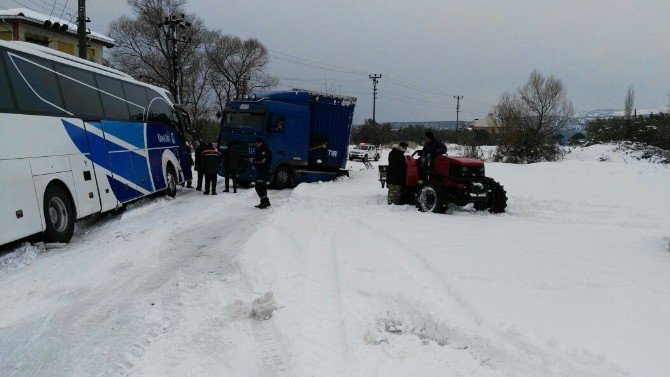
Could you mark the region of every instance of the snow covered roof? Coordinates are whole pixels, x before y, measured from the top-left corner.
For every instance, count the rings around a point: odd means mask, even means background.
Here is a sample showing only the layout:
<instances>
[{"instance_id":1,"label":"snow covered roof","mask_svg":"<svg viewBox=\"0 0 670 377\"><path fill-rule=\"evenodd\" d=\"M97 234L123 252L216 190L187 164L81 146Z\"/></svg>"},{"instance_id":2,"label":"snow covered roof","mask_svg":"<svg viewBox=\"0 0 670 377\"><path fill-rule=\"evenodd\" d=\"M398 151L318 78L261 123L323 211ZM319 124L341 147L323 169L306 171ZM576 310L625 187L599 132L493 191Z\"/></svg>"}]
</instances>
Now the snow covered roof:
<instances>
[{"instance_id":1,"label":"snow covered roof","mask_svg":"<svg viewBox=\"0 0 670 377\"><path fill-rule=\"evenodd\" d=\"M66 33L76 35L77 31L77 25L66 20L54 16L50 16L24 8L14 8L10 9L0 9L0 19L9 20L18 20L37 25L42 26L47 19L53 23L59 22L62 26L64 24L68 26ZM91 31L89 37L93 40L99 42L108 47L112 47L115 43L114 39L111 38L102 34Z\"/></svg>"}]
</instances>

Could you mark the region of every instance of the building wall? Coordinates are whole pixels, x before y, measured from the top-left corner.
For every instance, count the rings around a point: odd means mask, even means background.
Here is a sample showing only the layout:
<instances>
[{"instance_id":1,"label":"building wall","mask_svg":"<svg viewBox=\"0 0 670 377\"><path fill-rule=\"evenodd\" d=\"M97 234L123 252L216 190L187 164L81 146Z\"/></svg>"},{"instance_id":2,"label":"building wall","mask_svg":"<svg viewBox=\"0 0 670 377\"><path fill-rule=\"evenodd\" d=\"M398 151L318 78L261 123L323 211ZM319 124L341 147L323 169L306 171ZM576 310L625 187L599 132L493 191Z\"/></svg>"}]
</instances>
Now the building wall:
<instances>
[{"instance_id":1,"label":"building wall","mask_svg":"<svg viewBox=\"0 0 670 377\"><path fill-rule=\"evenodd\" d=\"M27 41L47 46L50 48L76 56L78 56L78 41L76 37L71 35L52 31L26 24L20 23L13 28L14 24L4 23L0 25L0 40L14 40ZM102 64L103 60L103 45L91 41L91 46L87 48L88 54L88 59L97 63ZM18 30L17 37L7 30Z\"/></svg>"},{"instance_id":2,"label":"building wall","mask_svg":"<svg viewBox=\"0 0 670 377\"><path fill-rule=\"evenodd\" d=\"M496 119L489 115L489 116L475 121L472 127L474 129L480 130L484 130L494 134L501 132L501 127Z\"/></svg>"}]
</instances>

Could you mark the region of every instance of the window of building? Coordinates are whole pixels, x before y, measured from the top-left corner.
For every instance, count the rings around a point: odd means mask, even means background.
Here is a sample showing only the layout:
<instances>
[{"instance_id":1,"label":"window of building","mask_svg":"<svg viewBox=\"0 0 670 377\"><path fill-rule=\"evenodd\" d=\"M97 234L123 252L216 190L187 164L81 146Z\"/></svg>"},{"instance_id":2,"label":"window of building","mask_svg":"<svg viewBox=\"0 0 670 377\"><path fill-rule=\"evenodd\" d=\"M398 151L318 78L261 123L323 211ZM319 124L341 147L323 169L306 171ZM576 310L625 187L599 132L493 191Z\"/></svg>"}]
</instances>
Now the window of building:
<instances>
[{"instance_id":1,"label":"window of building","mask_svg":"<svg viewBox=\"0 0 670 377\"><path fill-rule=\"evenodd\" d=\"M5 30L0 30L0 40L9 41L13 40L13 35L11 31Z\"/></svg>"},{"instance_id":2,"label":"window of building","mask_svg":"<svg viewBox=\"0 0 670 377\"><path fill-rule=\"evenodd\" d=\"M46 36L29 33L25 33L24 41L48 47L49 45L49 38Z\"/></svg>"},{"instance_id":3,"label":"window of building","mask_svg":"<svg viewBox=\"0 0 670 377\"><path fill-rule=\"evenodd\" d=\"M96 49L88 47L90 48L87 48L87 59L90 61L97 61L96 59L96 55L95 50Z\"/></svg>"},{"instance_id":4,"label":"window of building","mask_svg":"<svg viewBox=\"0 0 670 377\"><path fill-rule=\"evenodd\" d=\"M145 113L148 107L149 102L147 96L146 92L144 87L126 82L123 82L123 86L130 111L130 119L143 121Z\"/></svg>"},{"instance_id":5,"label":"window of building","mask_svg":"<svg viewBox=\"0 0 670 377\"><path fill-rule=\"evenodd\" d=\"M31 113L36 113L54 115L65 115L63 103L56 75L53 71L54 68L52 63L43 59L30 56L19 55L14 53L8 53L6 63L8 68L10 79L14 92L19 110Z\"/></svg>"},{"instance_id":6,"label":"window of building","mask_svg":"<svg viewBox=\"0 0 670 377\"><path fill-rule=\"evenodd\" d=\"M58 51L60 51L71 55L75 55L75 52L74 45L70 43L59 41L58 41L57 45Z\"/></svg>"},{"instance_id":7,"label":"window of building","mask_svg":"<svg viewBox=\"0 0 670 377\"><path fill-rule=\"evenodd\" d=\"M66 110L74 114L79 117L99 119L104 118L102 106L99 93L96 87L96 82L93 73L83 70L60 64L56 64L56 71L60 73L59 78Z\"/></svg>"},{"instance_id":8,"label":"window of building","mask_svg":"<svg viewBox=\"0 0 670 377\"><path fill-rule=\"evenodd\" d=\"M126 120L130 118L127 102L125 100L125 95L123 91L122 82L118 80L105 76L99 75L95 75L98 86L106 119L113 119Z\"/></svg>"}]
</instances>

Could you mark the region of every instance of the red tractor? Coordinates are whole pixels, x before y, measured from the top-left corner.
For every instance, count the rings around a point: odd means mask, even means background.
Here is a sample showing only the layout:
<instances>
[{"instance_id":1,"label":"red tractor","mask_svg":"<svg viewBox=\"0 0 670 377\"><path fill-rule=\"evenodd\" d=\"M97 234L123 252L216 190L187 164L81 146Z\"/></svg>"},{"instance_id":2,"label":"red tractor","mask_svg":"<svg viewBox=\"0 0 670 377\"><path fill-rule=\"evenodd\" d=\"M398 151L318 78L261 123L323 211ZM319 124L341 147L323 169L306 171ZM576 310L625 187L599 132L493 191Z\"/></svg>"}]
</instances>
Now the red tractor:
<instances>
[{"instance_id":1,"label":"red tractor","mask_svg":"<svg viewBox=\"0 0 670 377\"><path fill-rule=\"evenodd\" d=\"M450 202L461 207L473 202L475 210L487 210L492 213L504 213L507 205L507 196L503 186L491 178L485 176L485 169L483 161L474 158L439 156L433 159L432 165L422 166L421 159L415 159L410 156L405 156L407 167L407 173L404 197L403 202L408 203L415 203L419 210L425 212L445 213Z\"/></svg>"}]
</instances>

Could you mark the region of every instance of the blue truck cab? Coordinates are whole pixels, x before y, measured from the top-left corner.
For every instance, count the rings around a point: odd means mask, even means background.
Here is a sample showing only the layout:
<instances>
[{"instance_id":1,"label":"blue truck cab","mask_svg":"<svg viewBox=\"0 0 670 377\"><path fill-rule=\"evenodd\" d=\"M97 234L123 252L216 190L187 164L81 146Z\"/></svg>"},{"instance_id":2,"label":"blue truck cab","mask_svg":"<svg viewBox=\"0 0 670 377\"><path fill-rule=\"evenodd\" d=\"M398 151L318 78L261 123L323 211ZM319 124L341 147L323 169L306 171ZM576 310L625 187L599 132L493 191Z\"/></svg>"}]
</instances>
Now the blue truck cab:
<instances>
[{"instance_id":1,"label":"blue truck cab","mask_svg":"<svg viewBox=\"0 0 670 377\"><path fill-rule=\"evenodd\" d=\"M356 98L297 89L290 91L259 93L229 102L222 115L219 142L220 149L230 142L240 155L239 184L247 184L255 179L255 170L249 159L255 152L254 140L260 136L266 140L272 153L272 159L270 168L271 182L275 188L290 188L301 182L328 181L346 173L347 153ZM220 175L225 174L225 165L221 164Z\"/></svg>"}]
</instances>

